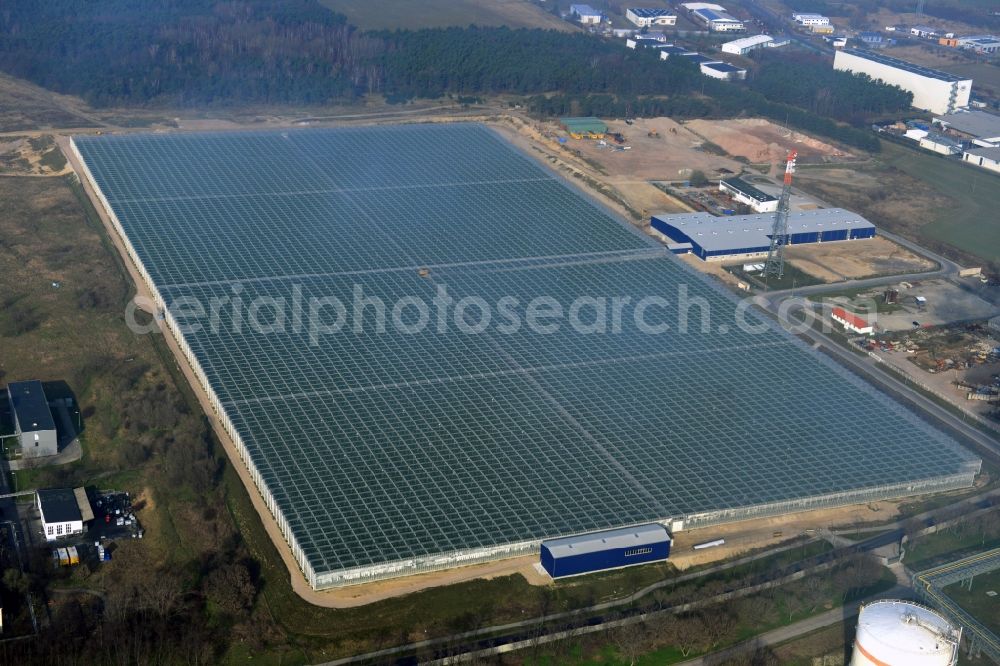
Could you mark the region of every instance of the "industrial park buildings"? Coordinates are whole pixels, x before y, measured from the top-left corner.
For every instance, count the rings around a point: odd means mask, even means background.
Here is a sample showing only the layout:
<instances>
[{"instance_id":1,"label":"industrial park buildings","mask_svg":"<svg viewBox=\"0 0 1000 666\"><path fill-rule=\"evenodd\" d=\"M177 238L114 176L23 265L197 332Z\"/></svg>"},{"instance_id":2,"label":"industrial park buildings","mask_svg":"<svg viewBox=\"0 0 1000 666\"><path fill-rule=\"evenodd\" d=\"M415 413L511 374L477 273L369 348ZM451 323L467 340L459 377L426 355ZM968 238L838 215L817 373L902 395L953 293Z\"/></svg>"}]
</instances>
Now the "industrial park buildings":
<instances>
[{"instance_id":1,"label":"industrial park buildings","mask_svg":"<svg viewBox=\"0 0 1000 666\"><path fill-rule=\"evenodd\" d=\"M898 86L912 93L914 107L940 114L950 113L968 106L972 87L972 80L964 78L880 54L850 48L846 48L836 52L834 59L834 69L860 74L866 74L874 79Z\"/></svg>"},{"instance_id":2,"label":"industrial park buildings","mask_svg":"<svg viewBox=\"0 0 1000 666\"><path fill-rule=\"evenodd\" d=\"M768 46L774 41L772 37L764 34L746 37L721 44L721 51L737 55L744 55L756 49Z\"/></svg>"},{"instance_id":3,"label":"industrial park buildings","mask_svg":"<svg viewBox=\"0 0 1000 666\"><path fill-rule=\"evenodd\" d=\"M706 24L710 31L717 32L740 32L744 30L744 23L727 12L725 8L718 4L701 2L689 2L681 5L695 17Z\"/></svg>"},{"instance_id":4,"label":"industrial park buildings","mask_svg":"<svg viewBox=\"0 0 1000 666\"><path fill-rule=\"evenodd\" d=\"M14 420L15 432L18 436L21 454L25 458L35 458L56 455L58 451L57 431L41 382L34 381L10 382L7 389L11 410Z\"/></svg>"},{"instance_id":5,"label":"industrial park buildings","mask_svg":"<svg viewBox=\"0 0 1000 666\"><path fill-rule=\"evenodd\" d=\"M677 254L691 253L706 261L718 261L766 256L770 248L774 216L758 214L717 217L705 212L655 215L651 220L651 227L657 236L668 243L671 250ZM858 214L839 208L791 212L788 217L789 234L787 244L792 245L875 238L876 229L873 224Z\"/></svg>"},{"instance_id":6,"label":"industrial park buildings","mask_svg":"<svg viewBox=\"0 0 1000 666\"><path fill-rule=\"evenodd\" d=\"M655 25L676 25L677 17L673 12L664 9L642 8L626 8L626 18L640 28L649 27Z\"/></svg>"}]
</instances>

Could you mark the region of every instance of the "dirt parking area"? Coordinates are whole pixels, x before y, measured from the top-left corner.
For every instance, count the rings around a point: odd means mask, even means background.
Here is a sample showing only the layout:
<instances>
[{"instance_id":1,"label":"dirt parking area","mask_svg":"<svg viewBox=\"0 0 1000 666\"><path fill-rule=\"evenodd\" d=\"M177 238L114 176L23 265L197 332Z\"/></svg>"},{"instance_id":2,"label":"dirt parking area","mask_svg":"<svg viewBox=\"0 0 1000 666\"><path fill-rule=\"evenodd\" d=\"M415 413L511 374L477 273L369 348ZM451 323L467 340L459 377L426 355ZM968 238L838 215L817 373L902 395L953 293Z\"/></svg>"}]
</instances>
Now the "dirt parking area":
<instances>
[{"instance_id":1,"label":"dirt parking area","mask_svg":"<svg viewBox=\"0 0 1000 666\"><path fill-rule=\"evenodd\" d=\"M879 237L862 241L827 243L787 247L786 256L795 267L812 276L827 283L886 275L916 273L935 270L936 264L885 238Z\"/></svg>"},{"instance_id":2,"label":"dirt parking area","mask_svg":"<svg viewBox=\"0 0 1000 666\"><path fill-rule=\"evenodd\" d=\"M704 139L721 147L730 155L744 158L753 163L783 163L790 149L798 150L800 161L806 163L838 162L855 158L853 154L807 135L781 127L763 119L705 120L700 119L687 122L685 127Z\"/></svg>"},{"instance_id":3,"label":"dirt parking area","mask_svg":"<svg viewBox=\"0 0 1000 666\"><path fill-rule=\"evenodd\" d=\"M670 562L682 570L693 566L705 564L736 556L747 551L775 545L795 537L805 535L810 536L824 530L859 527L867 524L889 522L898 515L900 499L789 514L679 532L675 534L670 558ZM693 545L724 538L725 544L721 546L697 551L693 550Z\"/></svg>"},{"instance_id":4,"label":"dirt parking area","mask_svg":"<svg viewBox=\"0 0 1000 666\"><path fill-rule=\"evenodd\" d=\"M709 177L718 176L720 167L737 174L743 166L729 157L712 154L701 149L706 140L683 125L668 118L636 119L631 126L620 120L605 120L611 133L622 133L625 139L623 146L629 146L630 150L617 150L610 138L603 147L599 141L568 139L565 145L568 149L578 151L581 156L597 164L611 178L625 177L634 179L667 181L686 180L693 170L700 170ZM649 136L650 132L656 132L658 137Z\"/></svg>"},{"instance_id":5,"label":"dirt parking area","mask_svg":"<svg viewBox=\"0 0 1000 666\"><path fill-rule=\"evenodd\" d=\"M878 323L881 329L893 331L909 330L915 328L913 322L917 321L921 327L978 319L987 319L997 314L997 307L972 292L964 289L949 280L931 280L911 283L911 288L901 287L900 294L899 309L893 312L879 314ZM915 301L918 296L926 299L925 308L920 308Z\"/></svg>"}]
</instances>

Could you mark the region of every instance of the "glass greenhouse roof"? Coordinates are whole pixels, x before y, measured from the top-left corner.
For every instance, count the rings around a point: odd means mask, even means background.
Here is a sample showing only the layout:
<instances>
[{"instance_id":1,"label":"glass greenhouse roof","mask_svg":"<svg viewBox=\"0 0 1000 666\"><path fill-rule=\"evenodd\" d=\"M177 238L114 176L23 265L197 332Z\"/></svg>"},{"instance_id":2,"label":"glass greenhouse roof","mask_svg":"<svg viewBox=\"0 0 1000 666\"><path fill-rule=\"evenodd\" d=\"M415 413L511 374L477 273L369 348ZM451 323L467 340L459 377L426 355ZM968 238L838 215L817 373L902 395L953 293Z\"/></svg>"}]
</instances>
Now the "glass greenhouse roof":
<instances>
[{"instance_id":1,"label":"glass greenhouse roof","mask_svg":"<svg viewBox=\"0 0 1000 666\"><path fill-rule=\"evenodd\" d=\"M278 131L81 137L75 143L165 302L228 303L213 326L207 318L183 335L312 567L322 573L474 548L532 541L593 530L957 474L975 459L949 438L777 328L747 315L763 334L736 327L736 301L679 262L660 245L619 221L483 126L465 124ZM566 311L577 301L581 331L553 316L546 332L504 325L527 320L527 304L537 298ZM442 321L434 307L421 333L418 301L430 304L444 289L465 314ZM282 309L284 331L268 331L230 315L233 298L260 305L257 318L277 325ZM635 321L633 306L647 297L663 297L646 309L646 325L669 324L662 334L643 332ZM317 301L345 304L321 310L323 327L344 315L344 328L320 334L310 306ZM397 314L406 331L389 321L379 332L376 298ZM691 333L679 333L681 298L697 302L689 311ZM493 319L477 333L462 331L483 323L482 309L485 302ZM607 303L606 332L596 330L602 298ZM616 327L610 303L628 301ZM701 332L702 309L711 313L710 325ZM506 312L497 306L506 297L517 301Z\"/></svg>"}]
</instances>

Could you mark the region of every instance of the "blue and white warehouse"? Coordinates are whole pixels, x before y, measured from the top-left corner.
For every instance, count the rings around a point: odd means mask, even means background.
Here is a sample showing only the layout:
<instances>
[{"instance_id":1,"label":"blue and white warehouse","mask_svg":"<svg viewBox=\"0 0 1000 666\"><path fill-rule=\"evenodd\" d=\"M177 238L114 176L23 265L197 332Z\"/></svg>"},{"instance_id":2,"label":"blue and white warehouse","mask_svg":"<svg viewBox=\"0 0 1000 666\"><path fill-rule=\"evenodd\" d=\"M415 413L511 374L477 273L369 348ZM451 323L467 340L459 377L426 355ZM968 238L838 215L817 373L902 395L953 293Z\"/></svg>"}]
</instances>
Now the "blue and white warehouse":
<instances>
[{"instance_id":1,"label":"blue and white warehouse","mask_svg":"<svg viewBox=\"0 0 1000 666\"><path fill-rule=\"evenodd\" d=\"M657 561L667 560L670 550L671 540L668 530L661 524L649 524L640 526L603 531L545 541L541 545L541 565L554 578L576 575Z\"/></svg>"},{"instance_id":2,"label":"blue and white warehouse","mask_svg":"<svg viewBox=\"0 0 1000 666\"><path fill-rule=\"evenodd\" d=\"M769 251L774 214L758 214L718 217L705 212L679 214L662 214L651 217L651 227L655 235L669 244L676 253L691 253L707 261L765 256ZM869 239L876 237L876 227L860 215L840 208L790 212L788 218L789 235L786 242L790 245Z\"/></svg>"}]
</instances>

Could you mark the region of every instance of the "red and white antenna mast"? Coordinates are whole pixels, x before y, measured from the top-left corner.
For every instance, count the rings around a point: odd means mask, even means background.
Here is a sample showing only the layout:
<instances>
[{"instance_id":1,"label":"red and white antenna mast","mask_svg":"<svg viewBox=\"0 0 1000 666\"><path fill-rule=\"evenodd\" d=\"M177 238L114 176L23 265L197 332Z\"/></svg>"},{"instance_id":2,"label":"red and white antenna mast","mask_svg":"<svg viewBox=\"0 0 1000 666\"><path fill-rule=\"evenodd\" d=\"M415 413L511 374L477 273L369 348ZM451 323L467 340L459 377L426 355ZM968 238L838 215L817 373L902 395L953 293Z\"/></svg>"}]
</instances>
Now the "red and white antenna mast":
<instances>
[{"instance_id":1,"label":"red and white antenna mast","mask_svg":"<svg viewBox=\"0 0 1000 666\"><path fill-rule=\"evenodd\" d=\"M784 269L784 247L788 242L789 238L788 225L789 201L791 192L792 176L795 169L797 151L793 149L788 153L784 178L783 186L774 219L771 235L771 241L764 272L765 279L770 276L782 277Z\"/></svg>"}]
</instances>

